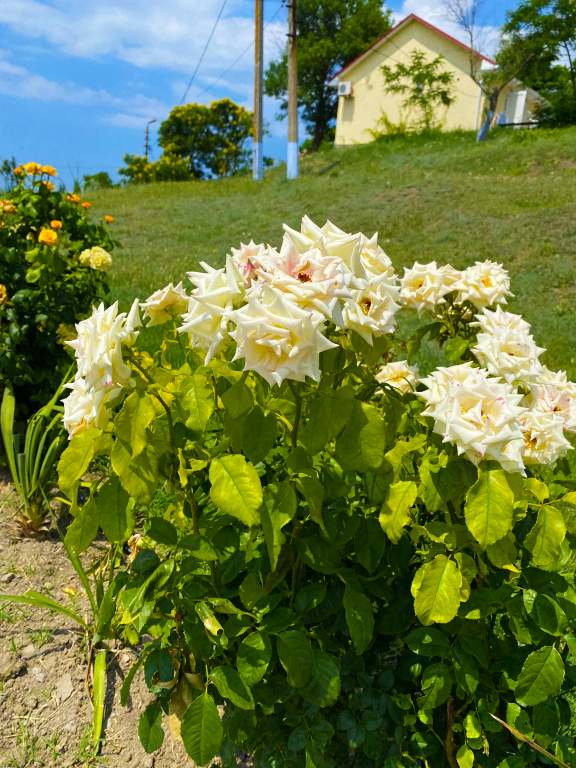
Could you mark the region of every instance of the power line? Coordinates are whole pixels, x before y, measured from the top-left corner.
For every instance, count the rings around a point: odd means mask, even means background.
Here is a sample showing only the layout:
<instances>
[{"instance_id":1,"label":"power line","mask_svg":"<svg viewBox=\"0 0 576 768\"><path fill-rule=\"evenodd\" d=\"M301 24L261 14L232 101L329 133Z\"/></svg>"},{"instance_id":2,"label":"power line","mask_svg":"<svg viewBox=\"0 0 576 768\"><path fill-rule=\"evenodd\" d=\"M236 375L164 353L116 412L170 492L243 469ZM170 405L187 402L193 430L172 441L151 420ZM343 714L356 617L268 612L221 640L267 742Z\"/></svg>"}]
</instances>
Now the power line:
<instances>
[{"instance_id":1,"label":"power line","mask_svg":"<svg viewBox=\"0 0 576 768\"><path fill-rule=\"evenodd\" d=\"M212 30L203 50L203 51L187 87L183 96L179 104L181 105L185 99L187 95L189 90L193 83L210 43L223 12L227 2L227 0L223 0L222 6L214 24Z\"/></svg>"},{"instance_id":2,"label":"power line","mask_svg":"<svg viewBox=\"0 0 576 768\"><path fill-rule=\"evenodd\" d=\"M253 39L244 50L230 66L215 80L195 97L198 99L226 76L252 47L254 43ZM265 30L278 14L284 6L283 1L282 4L273 15L265 24L264 29Z\"/></svg>"}]
</instances>

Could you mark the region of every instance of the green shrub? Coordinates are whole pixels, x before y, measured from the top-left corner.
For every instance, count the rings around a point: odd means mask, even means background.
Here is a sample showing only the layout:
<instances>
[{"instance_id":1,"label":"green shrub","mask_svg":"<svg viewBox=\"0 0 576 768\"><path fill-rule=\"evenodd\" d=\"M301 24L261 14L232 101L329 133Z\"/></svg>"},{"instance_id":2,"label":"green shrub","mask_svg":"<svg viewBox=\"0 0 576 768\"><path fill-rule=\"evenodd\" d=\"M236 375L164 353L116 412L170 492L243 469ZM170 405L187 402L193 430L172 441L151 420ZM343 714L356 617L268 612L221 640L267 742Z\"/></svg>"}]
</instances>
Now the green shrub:
<instances>
[{"instance_id":1,"label":"green shrub","mask_svg":"<svg viewBox=\"0 0 576 768\"><path fill-rule=\"evenodd\" d=\"M13 170L18 182L0 203L0 390L7 381L12 383L21 415L25 416L51 399L72 359L63 341L74 336L73 324L90 312L92 304L108 291L104 272L111 262L108 254L118 243L111 238L107 225L113 218L108 216L96 223L89 216L90 203L81 201L80 197L56 190L51 178L57 174L53 167L30 163ZM95 246L101 250L88 253Z\"/></svg>"}]
</instances>

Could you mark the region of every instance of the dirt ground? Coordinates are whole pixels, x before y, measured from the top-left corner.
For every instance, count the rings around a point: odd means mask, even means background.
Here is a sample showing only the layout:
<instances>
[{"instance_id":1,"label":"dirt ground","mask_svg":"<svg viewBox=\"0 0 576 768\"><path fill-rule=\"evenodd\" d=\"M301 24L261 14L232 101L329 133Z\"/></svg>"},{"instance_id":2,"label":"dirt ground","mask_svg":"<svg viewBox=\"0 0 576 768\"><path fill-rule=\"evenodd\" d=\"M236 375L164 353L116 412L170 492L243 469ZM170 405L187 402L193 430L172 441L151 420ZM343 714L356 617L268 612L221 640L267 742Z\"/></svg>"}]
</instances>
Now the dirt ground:
<instances>
[{"instance_id":1,"label":"dirt ground","mask_svg":"<svg viewBox=\"0 0 576 768\"><path fill-rule=\"evenodd\" d=\"M133 682L127 708L120 706L120 687L136 656L136 650L129 646L115 646L108 657L106 702L104 718L104 742L98 754L93 751L89 736L93 710L85 683L87 659L82 636L73 621L32 607L7 603L0 598L0 767L24 768L55 765L59 768L88 765L101 765L113 768L171 768L194 766L180 743L172 743L166 718L164 722L165 738L161 749L151 755L146 755L139 742L137 732L139 715L151 698L140 670ZM77 592L77 607L82 615L86 609L81 584L69 562L56 531L52 529L45 538L33 540L20 537L13 523L14 513L12 490L5 472L0 477L0 594L20 595L30 588L42 592L61 602L68 601L62 589L71 585ZM96 558L99 545L95 544L85 555L88 562Z\"/></svg>"}]
</instances>

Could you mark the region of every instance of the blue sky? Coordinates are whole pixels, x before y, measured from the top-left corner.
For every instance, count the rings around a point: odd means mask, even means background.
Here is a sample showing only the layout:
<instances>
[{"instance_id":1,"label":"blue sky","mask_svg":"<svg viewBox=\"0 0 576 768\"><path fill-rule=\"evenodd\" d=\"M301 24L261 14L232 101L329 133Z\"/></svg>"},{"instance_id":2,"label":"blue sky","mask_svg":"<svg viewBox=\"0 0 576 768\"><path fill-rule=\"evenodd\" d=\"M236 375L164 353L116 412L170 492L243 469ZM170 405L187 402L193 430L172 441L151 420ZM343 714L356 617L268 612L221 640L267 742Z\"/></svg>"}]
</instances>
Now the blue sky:
<instances>
[{"instance_id":1,"label":"blue sky","mask_svg":"<svg viewBox=\"0 0 576 768\"><path fill-rule=\"evenodd\" d=\"M143 153L144 126L151 117L161 121L180 101L222 4L220 0L89 0L0 0L0 157L15 156L19 162L34 161L55 166L69 185L73 176L105 170L115 177L124 153ZM253 37L253 0L227 0L224 13L187 99L204 103L227 96L251 109L253 102L253 47L249 49L219 83L212 84L249 47ZM286 39L286 9L279 0L265 0L265 56L268 61L278 55ZM458 36L444 18L441 0L395 0L389 3L397 20L412 12ZM265 155L285 159L286 123L274 121L276 106L272 99L265 99L265 115L272 135L265 139ZM504 20L505 10L517 4L508 0L487 0L484 15L488 38ZM152 133L153 156L160 154Z\"/></svg>"}]
</instances>

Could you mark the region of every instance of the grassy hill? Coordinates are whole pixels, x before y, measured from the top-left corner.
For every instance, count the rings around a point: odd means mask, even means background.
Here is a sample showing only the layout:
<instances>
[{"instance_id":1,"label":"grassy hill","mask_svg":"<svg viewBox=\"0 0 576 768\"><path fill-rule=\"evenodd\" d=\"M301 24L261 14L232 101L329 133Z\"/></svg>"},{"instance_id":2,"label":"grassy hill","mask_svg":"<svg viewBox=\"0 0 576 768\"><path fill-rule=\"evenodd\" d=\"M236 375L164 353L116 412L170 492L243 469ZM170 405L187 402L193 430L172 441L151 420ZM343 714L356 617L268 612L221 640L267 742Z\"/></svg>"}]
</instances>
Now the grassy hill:
<instances>
[{"instance_id":1,"label":"grassy hill","mask_svg":"<svg viewBox=\"0 0 576 768\"><path fill-rule=\"evenodd\" d=\"M170 281L178 281L203 260L220 267L230 247L252 239L280 245L283 221L296 228L303 213L322 225L327 218L347 231L379 232L380 241L401 275L405 266L435 260L461 268L483 259L498 260L510 271L515 298L509 302L510 310L522 313L533 325L537 343L549 349L542 359L552 368L565 368L576 377L576 128L562 131L501 132L480 146L469 133L377 141L369 145L326 151L301 162L301 178L287 183L284 166L270 170L261 183L248 178L129 187L90 194L97 216L107 212L115 216L115 232L125 248L115 252L111 275L112 295L124 304L134 296L143 297Z\"/></svg>"}]
</instances>

